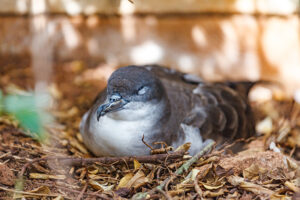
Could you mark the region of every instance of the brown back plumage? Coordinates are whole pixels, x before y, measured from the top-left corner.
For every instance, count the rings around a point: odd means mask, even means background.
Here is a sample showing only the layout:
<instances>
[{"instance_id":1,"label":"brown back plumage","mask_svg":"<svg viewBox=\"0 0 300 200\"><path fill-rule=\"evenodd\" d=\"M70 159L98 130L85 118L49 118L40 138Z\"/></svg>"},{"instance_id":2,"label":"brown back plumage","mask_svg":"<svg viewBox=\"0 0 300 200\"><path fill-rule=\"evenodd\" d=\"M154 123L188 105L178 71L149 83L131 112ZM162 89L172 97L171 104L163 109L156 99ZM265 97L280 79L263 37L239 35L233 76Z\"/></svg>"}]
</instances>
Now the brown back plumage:
<instances>
[{"instance_id":1,"label":"brown back plumage","mask_svg":"<svg viewBox=\"0 0 300 200\"><path fill-rule=\"evenodd\" d=\"M201 79L198 80L194 78L190 79L186 74L164 68L157 66L148 66L147 68L158 76L163 83L169 98L173 120L171 119L169 124L165 124L165 131L170 133L175 131L182 134L180 124L183 123L190 126L199 128L201 136L206 139L209 138L213 139L219 144L227 141L231 141L238 138L247 138L255 134L254 126L255 126L254 118L249 104L247 98L248 93L250 89L255 83L251 82L235 82L211 83L201 82Z\"/></svg>"}]
</instances>

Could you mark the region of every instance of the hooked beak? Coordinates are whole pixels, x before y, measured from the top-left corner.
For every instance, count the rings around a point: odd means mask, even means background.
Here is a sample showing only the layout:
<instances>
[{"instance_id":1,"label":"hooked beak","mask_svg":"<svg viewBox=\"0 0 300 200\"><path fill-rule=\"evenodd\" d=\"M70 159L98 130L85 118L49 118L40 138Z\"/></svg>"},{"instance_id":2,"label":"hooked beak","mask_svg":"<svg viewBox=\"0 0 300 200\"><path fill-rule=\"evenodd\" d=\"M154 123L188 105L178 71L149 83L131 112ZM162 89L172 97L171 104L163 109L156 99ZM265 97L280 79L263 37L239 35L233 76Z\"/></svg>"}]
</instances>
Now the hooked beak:
<instances>
[{"instance_id":1,"label":"hooked beak","mask_svg":"<svg viewBox=\"0 0 300 200\"><path fill-rule=\"evenodd\" d=\"M99 121L100 117L105 115L106 114L110 112L115 112L124 109L123 107L129 102L123 99L122 99L120 95L112 95L112 96L109 101L109 103L103 104L98 107L97 112L97 121Z\"/></svg>"}]
</instances>

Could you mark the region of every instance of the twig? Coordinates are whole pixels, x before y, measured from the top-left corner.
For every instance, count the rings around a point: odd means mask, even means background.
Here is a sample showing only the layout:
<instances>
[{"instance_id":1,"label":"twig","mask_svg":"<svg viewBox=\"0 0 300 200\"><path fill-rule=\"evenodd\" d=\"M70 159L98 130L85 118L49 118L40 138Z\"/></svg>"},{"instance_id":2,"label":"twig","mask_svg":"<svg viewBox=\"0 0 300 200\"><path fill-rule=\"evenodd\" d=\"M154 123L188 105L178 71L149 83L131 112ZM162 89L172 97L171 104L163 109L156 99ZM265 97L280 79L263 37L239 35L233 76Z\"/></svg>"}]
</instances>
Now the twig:
<instances>
[{"instance_id":1,"label":"twig","mask_svg":"<svg viewBox=\"0 0 300 200\"><path fill-rule=\"evenodd\" d=\"M156 192L157 191L162 194L165 198L167 200L172 200L172 197L168 194L162 190L158 188L156 188Z\"/></svg>"},{"instance_id":2,"label":"twig","mask_svg":"<svg viewBox=\"0 0 300 200\"><path fill-rule=\"evenodd\" d=\"M216 143L212 140L208 140L202 145L206 145L201 149L203 150L200 151L185 163L179 168L176 170L175 175L179 175L183 173L183 172L188 170L191 165L197 161L206 153L211 150L211 149L215 144Z\"/></svg>"},{"instance_id":3,"label":"twig","mask_svg":"<svg viewBox=\"0 0 300 200\"><path fill-rule=\"evenodd\" d=\"M142 141L149 149L150 147L151 152L153 149L149 144L144 141L144 136L143 134Z\"/></svg>"},{"instance_id":4,"label":"twig","mask_svg":"<svg viewBox=\"0 0 300 200\"><path fill-rule=\"evenodd\" d=\"M158 190L163 190L163 189L167 183L174 179L177 176L182 174L183 172L188 170L190 166L200 159L204 154L211 150L211 149L215 144L216 143L212 140L208 140L203 144L203 148L199 152L186 162L179 168L177 169L173 175L166 179L159 185L152 190L148 192L144 192L135 194L132 199L134 199L138 200L143 199L155 192L158 188Z\"/></svg>"},{"instance_id":5,"label":"twig","mask_svg":"<svg viewBox=\"0 0 300 200\"><path fill-rule=\"evenodd\" d=\"M83 188L76 199L77 200L81 200L81 199L83 196L87 188L89 181L89 176L87 175L89 173L86 173L86 175L85 175L87 180L86 181L86 182ZM86 172L88 172L87 167L85 168Z\"/></svg>"},{"instance_id":6,"label":"twig","mask_svg":"<svg viewBox=\"0 0 300 200\"><path fill-rule=\"evenodd\" d=\"M78 194L82 191L80 191L70 188L59 185L53 185L42 183L41 185L47 186L50 187L54 187L59 188L63 190L67 190L73 193L78 193ZM98 197L102 199L111 199L106 196L107 195L102 194L98 194L94 192L93 193L89 192L86 192L84 193L90 196L93 196Z\"/></svg>"},{"instance_id":7,"label":"twig","mask_svg":"<svg viewBox=\"0 0 300 200\"><path fill-rule=\"evenodd\" d=\"M77 200L81 200L81 199L83 196L86 190L88 185L88 181L87 181L84 186L82 190L76 199Z\"/></svg>"},{"instance_id":8,"label":"twig","mask_svg":"<svg viewBox=\"0 0 300 200\"><path fill-rule=\"evenodd\" d=\"M168 153L168 151L172 151L174 149L170 146L169 146L164 142L154 142L153 145L157 145L160 144L161 146L161 148L157 149L155 149L144 140L144 136L143 134L142 141L144 144L145 145L149 148L150 148L151 152L151 155L155 154L159 154Z\"/></svg>"},{"instance_id":9,"label":"twig","mask_svg":"<svg viewBox=\"0 0 300 200\"><path fill-rule=\"evenodd\" d=\"M0 189L6 191L16 193L27 195L38 196L52 197L63 196L65 198L69 198L60 194L49 194L37 193L29 192L21 191L13 189L11 189L4 187L0 186Z\"/></svg>"},{"instance_id":10,"label":"twig","mask_svg":"<svg viewBox=\"0 0 300 200\"><path fill-rule=\"evenodd\" d=\"M213 153L206 155L210 157L217 155L219 155L223 153L227 150L232 147L238 143L242 142L247 143L248 143L253 140L258 138L256 137L251 137L249 138L241 138L237 139L231 143L229 145L228 143L223 145L217 149L219 149L220 150L216 150L212 152Z\"/></svg>"},{"instance_id":11,"label":"twig","mask_svg":"<svg viewBox=\"0 0 300 200\"><path fill-rule=\"evenodd\" d=\"M66 165L75 166L83 166L88 164L92 164L96 162L102 163L105 164L109 164L117 162L132 162L136 160L142 163L159 163L167 158L170 160L181 158L182 158L185 152L183 151L179 151L181 152L175 152L167 154L160 154L141 156L135 156L113 157L107 157L91 158L87 158L69 157L71 156L64 157L52 156L40 158L35 159L25 164L19 174L20 178L23 177L24 174L27 168L28 167L34 163L42 161L51 160L58 160L62 162Z\"/></svg>"}]
</instances>

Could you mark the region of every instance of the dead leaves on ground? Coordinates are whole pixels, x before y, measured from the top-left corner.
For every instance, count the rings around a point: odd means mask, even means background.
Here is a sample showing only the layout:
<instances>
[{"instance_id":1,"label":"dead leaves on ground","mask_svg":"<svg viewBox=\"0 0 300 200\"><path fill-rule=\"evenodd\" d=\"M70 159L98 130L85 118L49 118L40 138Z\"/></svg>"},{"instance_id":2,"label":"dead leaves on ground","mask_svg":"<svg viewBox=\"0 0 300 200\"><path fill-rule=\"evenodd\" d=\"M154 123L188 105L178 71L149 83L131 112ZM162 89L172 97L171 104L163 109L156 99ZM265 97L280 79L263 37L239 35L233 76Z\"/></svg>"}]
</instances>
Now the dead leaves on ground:
<instances>
[{"instance_id":1,"label":"dead leaves on ground","mask_svg":"<svg viewBox=\"0 0 300 200\"><path fill-rule=\"evenodd\" d=\"M163 190L172 198L190 198L197 197L201 198L236 199L251 199L255 198L268 199L291 199L292 195L298 193L300 184L299 175L299 163L290 157L285 155L281 152L265 151L266 147L265 140L259 139L250 144L251 148L236 155L212 153L212 155L202 158L195 164L188 171L169 182ZM80 193L80 189L86 184L88 184L87 193L84 193L84 197L94 197L90 192L95 192L104 194L111 198L115 197L130 198L134 193L144 191L150 190L158 185L176 171L185 161L180 159L173 163L162 163L157 165L153 164L141 163L135 160L131 163L107 165L97 163L84 167L78 168L70 166L57 166L56 162L35 163L29 173L28 180L38 180L53 181L53 185L35 187L23 193L16 193L14 197L38 198L45 195L52 196L59 199L69 196L70 194L60 189L58 194L54 188L65 185ZM76 137L76 133L71 133L63 127L56 129L49 128L53 141L62 141L62 143L58 142L55 151L60 152L60 149L66 149L75 154L81 156L86 155L87 151L80 141L80 137ZM46 144L42 147L32 145L31 151L35 151L39 152L43 148L43 155L54 150ZM270 138L274 131L272 122L272 131L268 133ZM278 144L274 138L274 145ZM289 136L290 132L284 136Z\"/></svg>"},{"instance_id":2,"label":"dead leaves on ground","mask_svg":"<svg viewBox=\"0 0 300 200\"><path fill-rule=\"evenodd\" d=\"M291 199L293 195L299 196L300 179L299 162L290 157L297 158L300 145L300 128L299 105L289 101L277 100L279 101L267 101L254 105L260 114L257 129L262 136L248 145L248 149L236 155L228 154L213 154L202 158L184 173L176 177L163 188L164 193L157 193L155 198L165 198L169 196L175 199L203 198L232 199ZM134 193L148 191L156 187L173 174L186 160L182 159L172 163L149 164L136 161L131 163L106 165L96 163L83 167L61 166L54 162L35 163L26 173L27 177L23 188L25 192L17 191L12 187L8 190L9 194L15 193L15 197L38 198L47 196L57 200L68 197L75 199L81 192L85 185L89 185L82 198L97 198L96 194L104 194L109 198L131 198ZM27 162L38 157L50 155L69 155L81 157L86 157L90 156L83 144L78 131L78 125L81 117L88 104L87 99L92 100L95 95L95 90L99 91L99 82L89 82L86 75L82 77L79 73L90 75L91 70L87 70L78 63L72 63L62 69L57 75L58 82L49 87L50 94L59 102L52 113L57 117L58 123L46 128L50 133L48 144L39 145L21 132L18 128L18 124L12 117L0 116L0 152L0 162L8 166L3 168L6 174L10 170L13 175ZM0 182L8 187L13 184L14 176L7 183L4 178L0 176ZM70 76L63 76L67 71ZM182 149L188 149L188 146L183 146Z\"/></svg>"}]
</instances>

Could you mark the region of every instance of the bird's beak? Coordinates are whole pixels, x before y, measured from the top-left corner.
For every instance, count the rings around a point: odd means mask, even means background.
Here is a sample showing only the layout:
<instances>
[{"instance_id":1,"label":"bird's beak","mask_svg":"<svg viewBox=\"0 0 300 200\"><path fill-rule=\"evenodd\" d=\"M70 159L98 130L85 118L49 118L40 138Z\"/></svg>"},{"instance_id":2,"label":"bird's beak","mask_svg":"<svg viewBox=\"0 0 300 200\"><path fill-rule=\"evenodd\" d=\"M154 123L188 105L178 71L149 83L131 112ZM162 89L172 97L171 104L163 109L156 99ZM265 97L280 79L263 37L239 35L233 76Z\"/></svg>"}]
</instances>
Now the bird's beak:
<instances>
[{"instance_id":1,"label":"bird's beak","mask_svg":"<svg viewBox=\"0 0 300 200\"><path fill-rule=\"evenodd\" d=\"M110 103L103 104L98 107L97 112L97 121L99 121L100 117L105 115L106 114L110 112L115 112L123 109L123 107L129 102L121 98L116 99L112 99L112 97L109 102Z\"/></svg>"}]
</instances>

